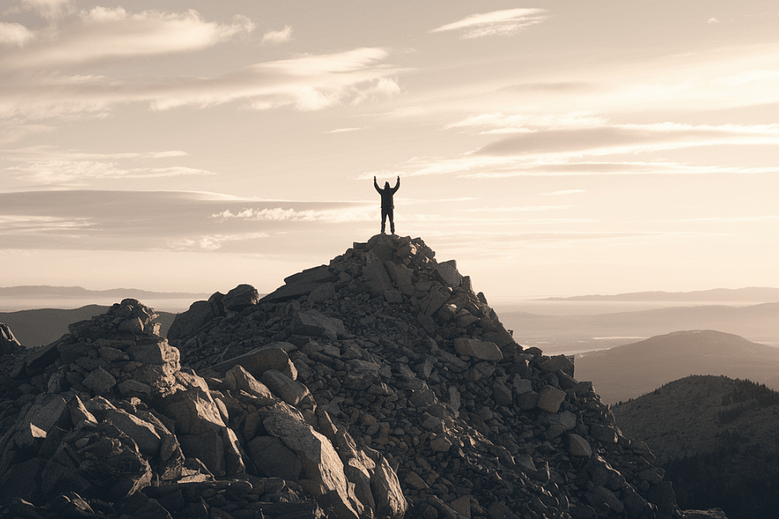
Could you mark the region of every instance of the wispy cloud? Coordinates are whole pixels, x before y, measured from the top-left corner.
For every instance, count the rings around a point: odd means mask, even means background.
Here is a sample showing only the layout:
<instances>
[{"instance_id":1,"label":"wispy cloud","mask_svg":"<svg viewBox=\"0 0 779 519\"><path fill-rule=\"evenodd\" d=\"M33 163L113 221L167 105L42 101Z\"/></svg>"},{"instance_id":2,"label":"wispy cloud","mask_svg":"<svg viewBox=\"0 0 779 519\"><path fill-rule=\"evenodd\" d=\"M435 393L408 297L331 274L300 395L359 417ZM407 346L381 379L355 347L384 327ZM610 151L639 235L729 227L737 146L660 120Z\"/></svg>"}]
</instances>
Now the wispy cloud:
<instances>
[{"instance_id":1,"label":"wispy cloud","mask_svg":"<svg viewBox=\"0 0 779 519\"><path fill-rule=\"evenodd\" d=\"M350 128L340 128L332 130L323 133L331 134L342 133L344 133L358 131L360 131L366 129L365 127L352 127Z\"/></svg>"},{"instance_id":2,"label":"wispy cloud","mask_svg":"<svg viewBox=\"0 0 779 519\"><path fill-rule=\"evenodd\" d=\"M600 155L676 149L682 148L721 145L772 145L779 144L779 125L692 125L674 123L610 125L588 128L543 130L516 134L484 146L476 154L498 156L504 155L579 154Z\"/></svg>"},{"instance_id":3,"label":"wispy cloud","mask_svg":"<svg viewBox=\"0 0 779 519\"><path fill-rule=\"evenodd\" d=\"M15 46L21 47L35 38L34 33L19 23L14 23L0 22L0 45Z\"/></svg>"},{"instance_id":4,"label":"wispy cloud","mask_svg":"<svg viewBox=\"0 0 779 519\"><path fill-rule=\"evenodd\" d=\"M89 115L96 116L105 115L116 106L136 102L147 102L154 110L166 110L179 107L205 108L232 102L242 102L248 107L260 110L287 107L303 110L319 110L341 103L358 103L395 95L401 90L393 76L401 71L383 63L389 55L385 49L363 48L335 54L302 56L290 59L260 63L216 77L145 78L141 81L130 81L98 76L64 76L58 73L0 77L0 89L5 89L0 98L0 117L15 118L25 120Z\"/></svg>"},{"instance_id":5,"label":"wispy cloud","mask_svg":"<svg viewBox=\"0 0 779 519\"><path fill-rule=\"evenodd\" d=\"M368 208L367 204L340 202L252 202L249 207L246 200L214 193L167 191L128 191L50 190L7 193L0 194L0 250L19 249L159 251L256 252L259 239L276 244L290 233L319 235L323 226L333 224L358 226L368 219L376 219L375 203Z\"/></svg>"},{"instance_id":6,"label":"wispy cloud","mask_svg":"<svg viewBox=\"0 0 779 519\"><path fill-rule=\"evenodd\" d=\"M542 22L548 18L544 9L526 8L517 8L513 9L502 10L468 16L458 21L444 25L432 30L431 32L462 31L461 39L469 39L496 35L505 36L512 35L528 27Z\"/></svg>"},{"instance_id":7,"label":"wispy cloud","mask_svg":"<svg viewBox=\"0 0 779 519\"><path fill-rule=\"evenodd\" d=\"M359 207L345 207L328 210L299 210L292 208L275 207L269 208L245 208L236 212L229 209L212 214L211 218L222 220L273 221L279 222L283 221L302 222L320 222L337 223L375 220L375 208Z\"/></svg>"},{"instance_id":8,"label":"wispy cloud","mask_svg":"<svg viewBox=\"0 0 779 519\"><path fill-rule=\"evenodd\" d=\"M276 31L269 31L264 34L261 41L262 44L278 44L286 42L292 40L292 26L286 25L282 30Z\"/></svg>"},{"instance_id":9,"label":"wispy cloud","mask_svg":"<svg viewBox=\"0 0 779 519\"><path fill-rule=\"evenodd\" d=\"M41 67L57 68L99 61L193 51L202 49L230 39L237 35L251 33L256 25L244 16L237 15L229 25L205 21L194 9L181 13L169 13L158 11L145 11L133 14L120 7L115 8L95 7L88 11L83 11L57 26L28 32L35 35L35 42L13 53L6 54L0 63L7 69L37 69Z\"/></svg>"}]
</instances>

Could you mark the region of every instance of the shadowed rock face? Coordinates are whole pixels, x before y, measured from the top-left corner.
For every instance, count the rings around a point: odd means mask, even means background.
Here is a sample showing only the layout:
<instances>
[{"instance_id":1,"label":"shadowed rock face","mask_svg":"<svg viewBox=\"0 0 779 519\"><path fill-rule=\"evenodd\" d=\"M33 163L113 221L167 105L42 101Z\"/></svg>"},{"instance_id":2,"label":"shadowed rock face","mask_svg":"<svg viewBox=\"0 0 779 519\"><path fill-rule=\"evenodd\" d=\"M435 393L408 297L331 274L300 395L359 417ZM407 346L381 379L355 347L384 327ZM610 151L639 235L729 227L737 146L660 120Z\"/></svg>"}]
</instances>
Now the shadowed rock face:
<instances>
[{"instance_id":1,"label":"shadowed rock face","mask_svg":"<svg viewBox=\"0 0 779 519\"><path fill-rule=\"evenodd\" d=\"M544 356L539 349L523 349L504 328L482 294L474 294L469 278L458 273L454 260L439 264L422 240L379 235L354 246L328 264L286 278L284 287L261 299L248 284L195 304L171 326L170 344L158 334L152 309L127 299L102 316L72 325L70 334L24 358L9 358L0 413L0 504L20 516L91 513L98 517L254 517L421 518L678 517L673 491L662 480L649 451L625 438L589 383L576 381L570 359Z\"/></svg>"}]
</instances>

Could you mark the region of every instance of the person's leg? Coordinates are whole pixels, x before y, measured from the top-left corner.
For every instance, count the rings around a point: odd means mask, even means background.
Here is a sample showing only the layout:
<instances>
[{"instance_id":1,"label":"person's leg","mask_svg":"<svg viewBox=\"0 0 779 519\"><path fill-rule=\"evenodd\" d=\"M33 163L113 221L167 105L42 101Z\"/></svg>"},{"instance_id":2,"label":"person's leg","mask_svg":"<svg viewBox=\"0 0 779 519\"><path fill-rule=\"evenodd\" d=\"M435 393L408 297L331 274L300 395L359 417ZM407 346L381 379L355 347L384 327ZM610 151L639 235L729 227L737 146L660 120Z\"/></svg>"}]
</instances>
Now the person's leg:
<instances>
[{"instance_id":1,"label":"person's leg","mask_svg":"<svg viewBox=\"0 0 779 519\"><path fill-rule=\"evenodd\" d=\"M383 209L382 210L382 214L381 229L381 233L385 233L385 228L387 215L387 211Z\"/></svg>"},{"instance_id":2,"label":"person's leg","mask_svg":"<svg viewBox=\"0 0 779 519\"><path fill-rule=\"evenodd\" d=\"M391 233L393 234L395 233L394 218L394 210L389 208L388 213L388 217L389 217Z\"/></svg>"}]
</instances>

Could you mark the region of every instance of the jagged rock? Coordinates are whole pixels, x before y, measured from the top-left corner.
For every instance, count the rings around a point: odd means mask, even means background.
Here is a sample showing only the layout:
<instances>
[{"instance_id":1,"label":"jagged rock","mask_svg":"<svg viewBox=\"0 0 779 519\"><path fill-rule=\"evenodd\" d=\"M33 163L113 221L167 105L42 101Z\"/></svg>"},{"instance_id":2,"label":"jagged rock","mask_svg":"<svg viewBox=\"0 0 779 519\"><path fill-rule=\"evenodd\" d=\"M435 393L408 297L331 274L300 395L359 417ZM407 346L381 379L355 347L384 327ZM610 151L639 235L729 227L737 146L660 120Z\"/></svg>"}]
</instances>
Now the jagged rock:
<instances>
[{"instance_id":1,"label":"jagged rock","mask_svg":"<svg viewBox=\"0 0 779 519\"><path fill-rule=\"evenodd\" d=\"M484 360L491 360L496 361L503 360L503 354L495 343L491 342L487 342L475 339L461 337L454 339L454 346L457 352L461 355L465 355Z\"/></svg>"},{"instance_id":2,"label":"jagged rock","mask_svg":"<svg viewBox=\"0 0 779 519\"><path fill-rule=\"evenodd\" d=\"M292 333L300 335L305 335L317 337L324 337L335 341L339 335L346 335L346 330L341 320L328 317L315 310L310 310L303 312L297 312L292 320L291 329Z\"/></svg>"},{"instance_id":3,"label":"jagged rock","mask_svg":"<svg viewBox=\"0 0 779 519\"><path fill-rule=\"evenodd\" d=\"M293 451L286 447L279 438L270 436L257 436L248 443L248 450L253 461L262 475L269 477L280 477L286 480L294 481L298 481L303 467L302 464Z\"/></svg>"},{"instance_id":4,"label":"jagged rock","mask_svg":"<svg viewBox=\"0 0 779 519\"><path fill-rule=\"evenodd\" d=\"M310 394L307 387L299 382L293 380L277 370L271 369L263 372L263 383L275 394L290 405L296 406L305 398Z\"/></svg>"},{"instance_id":5,"label":"jagged rock","mask_svg":"<svg viewBox=\"0 0 779 519\"><path fill-rule=\"evenodd\" d=\"M219 315L214 304L210 301L197 301L192 303L187 311L177 314L167 333L168 340L175 340L184 337L190 336L197 332L203 325Z\"/></svg>"},{"instance_id":6,"label":"jagged rock","mask_svg":"<svg viewBox=\"0 0 779 519\"><path fill-rule=\"evenodd\" d=\"M537 407L549 413L557 413L561 404L566 399L566 392L550 386L546 386L540 391L538 400Z\"/></svg>"},{"instance_id":7,"label":"jagged rock","mask_svg":"<svg viewBox=\"0 0 779 519\"><path fill-rule=\"evenodd\" d=\"M665 519L679 515L672 489L667 486L649 450L623 436L590 383L575 381L569 359L518 345L468 277L461 277L454 262L437 263L434 252L418 238L377 235L324 265L287 277L284 286L257 302L254 289L246 284L193 305L176 319L166 342L158 333L153 310L126 299L101 316L71 325L69 334L14 364L13 379L0 377L0 508L13 501L20 513L86 517L213 518L464 519L527 517ZM109 374L115 384L95 385L91 373Z\"/></svg>"},{"instance_id":8,"label":"jagged rock","mask_svg":"<svg viewBox=\"0 0 779 519\"><path fill-rule=\"evenodd\" d=\"M577 434L573 433L568 436L569 450L572 456L584 457L588 457L592 456L592 449L588 441Z\"/></svg>"},{"instance_id":9,"label":"jagged rock","mask_svg":"<svg viewBox=\"0 0 779 519\"><path fill-rule=\"evenodd\" d=\"M287 350L296 348L292 344L285 342L278 342L255 349L249 352L212 366L212 370L220 373L224 373L232 368L236 365L240 365L255 377L261 377L264 372L269 369L274 369L283 373L293 380L297 378L297 370L289 358Z\"/></svg>"},{"instance_id":10,"label":"jagged rock","mask_svg":"<svg viewBox=\"0 0 779 519\"><path fill-rule=\"evenodd\" d=\"M242 284L229 291L222 299L221 302L224 309L230 311L239 312L249 306L256 305L260 299L258 291L253 286L246 284Z\"/></svg>"},{"instance_id":11,"label":"jagged rock","mask_svg":"<svg viewBox=\"0 0 779 519\"><path fill-rule=\"evenodd\" d=\"M23 347L15 337L9 326L3 323L0 323L0 355L6 355L6 354L18 352Z\"/></svg>"},{"instance_id":12,"label":"jagged rock","mask_svg":"<svg viewBox=\"0 0 779 519\"><path fill-rule=\"evenodd\" d=\"M281 406L274 406L269 417L264 420L265 429L272 435L281 439L288 448L295 452L302 464L307 478L321 484L324 489L326 498L333 507L340 518L349 519L357 519L358 513L354 506L357 498L350 491L346 477L343 471L343 464L328 439L316 431L303 420L301 416L289 411L289 407Z\"/></svg>"}]
</instances>

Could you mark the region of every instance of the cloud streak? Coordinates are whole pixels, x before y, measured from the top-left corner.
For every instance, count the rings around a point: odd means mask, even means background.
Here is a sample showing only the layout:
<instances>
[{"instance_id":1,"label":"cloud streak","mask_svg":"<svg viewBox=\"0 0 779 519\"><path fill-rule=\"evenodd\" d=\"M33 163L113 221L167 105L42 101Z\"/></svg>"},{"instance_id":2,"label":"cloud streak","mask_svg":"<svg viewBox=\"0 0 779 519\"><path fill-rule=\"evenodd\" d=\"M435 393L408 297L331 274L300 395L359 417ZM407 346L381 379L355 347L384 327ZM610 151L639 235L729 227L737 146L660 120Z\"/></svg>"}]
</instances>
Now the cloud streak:
<instances>
[{"instance_id":1,"label":"cloud streak","mask_svg":"<svg viewBox=\"0 0 779 519\"><path fill-rule=\"evenodd\" d=\"M0 61L5 69L17 69L58 68L111 60L196 51L228 40L238 35L251 33L256 27L248 18L237 15L231 24L221 24L205 21L194 9L181 13L167 13L153 10L132 14L121 8L95 7L88 11L81 11L78 15L59 26L28 32L35 35L26 38L25 42L36 40L15 52L4 55Z\"/></svg>"},{"instance_id":2,"label":"cloud streak","mask_svg":"<svg viewBox=\"0 0 779 519\"><path fill-rule=\"evenodd\" d=\"M544 9L526 8L516 8L514 9L502 10L468 16L458 21L435 28L430 32L462 31L461 39L471 39L492 36L507 36L512 35L528 27L542 22L548 18Z\"/></svg>"}]
</instances>

